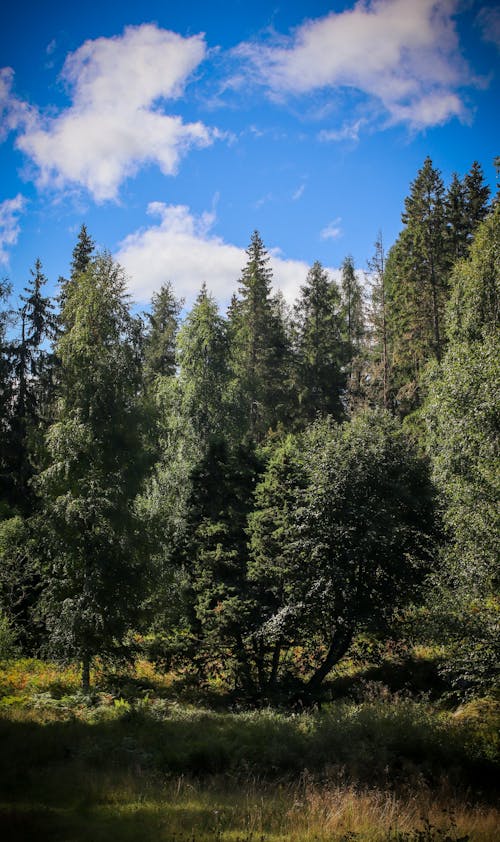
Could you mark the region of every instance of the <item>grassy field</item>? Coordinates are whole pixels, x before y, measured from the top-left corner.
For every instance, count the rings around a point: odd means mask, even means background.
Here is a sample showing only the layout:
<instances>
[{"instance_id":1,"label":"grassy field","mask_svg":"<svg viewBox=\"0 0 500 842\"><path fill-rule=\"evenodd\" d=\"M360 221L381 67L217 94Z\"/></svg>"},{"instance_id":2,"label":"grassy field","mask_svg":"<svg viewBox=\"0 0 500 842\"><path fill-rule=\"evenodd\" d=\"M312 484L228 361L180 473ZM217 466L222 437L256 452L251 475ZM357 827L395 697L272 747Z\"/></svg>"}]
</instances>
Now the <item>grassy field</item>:
<instances>
[{"instance_id":1,"label":"grassy field","mask_svg":"<svg viewBox=\"0 0 500 842\"><path fill-rule=\"evenodd\" d=\"M3 663L0 674L0 840L53 842L216 842L309 842L378 840L413 842L473 840L495 842L500 836L500 815L494 804L497 745L498 705L492 700L473 703L456 711L371 688L364 699L340 699L324 705L321 711L292 714L269 708L251 711L232 709L213 698L209 707L177 690L170 677L158 676L145 662L129 677L94 675L96 691L90 698L79 694L77 672L34 661Z\"/></svg>"}]
</instances>

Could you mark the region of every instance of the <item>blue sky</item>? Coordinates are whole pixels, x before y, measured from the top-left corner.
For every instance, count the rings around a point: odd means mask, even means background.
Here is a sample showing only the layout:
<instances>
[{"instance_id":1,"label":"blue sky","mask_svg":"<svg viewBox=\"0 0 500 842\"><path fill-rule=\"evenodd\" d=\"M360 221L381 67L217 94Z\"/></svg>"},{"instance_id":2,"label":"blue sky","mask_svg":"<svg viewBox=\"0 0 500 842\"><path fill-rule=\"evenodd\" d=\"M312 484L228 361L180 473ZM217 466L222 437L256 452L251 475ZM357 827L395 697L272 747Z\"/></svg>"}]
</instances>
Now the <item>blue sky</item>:
<instances>
[{"instance_id":1,"label":"blue sky","mask_svg":"<svg viewBox=\"0 0 500 842\"><path fill-rule=\"evenodd\" d=\"M496 3L461 0L370 0L363 2L204 2L92 2L81 5L49 0L4 4L0 17L0 277L8 277L16 290L22 287L37 256L41 259L52 291L58 276L67 274L75 239L82 221L100 246L108 248L125 265L134 299L142 304L167 279L189 304L204 280L223 304L235 289L251 233L257 227L272 254L275 283L292 300L314 259L335 270L348 253L364 269L379 229L388 248L398 234L404 197L427 154L449 182L453 170L463 175L476 158L494 187L493 159L498 153L498 87L500 14Z\"/></svg>"}]
</instances>

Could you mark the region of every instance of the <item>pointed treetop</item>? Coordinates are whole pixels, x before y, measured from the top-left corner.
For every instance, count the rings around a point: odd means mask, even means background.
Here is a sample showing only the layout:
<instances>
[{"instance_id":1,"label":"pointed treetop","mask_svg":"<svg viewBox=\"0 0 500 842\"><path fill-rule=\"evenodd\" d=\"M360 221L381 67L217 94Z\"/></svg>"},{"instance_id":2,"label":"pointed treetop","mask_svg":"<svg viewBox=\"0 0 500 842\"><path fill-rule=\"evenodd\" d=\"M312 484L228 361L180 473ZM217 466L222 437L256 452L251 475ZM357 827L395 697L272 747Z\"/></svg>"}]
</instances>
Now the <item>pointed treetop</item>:
<instances>
[{"instance_id":1,"label":"pointed treetop","mask_svg":"<svg viewBox=\"0 0 500 842\"><path fill-rule=\"evenodd\" d=\"M73 251L71 265L71 278L73 279L86 270L89 264L90 260L95 248L95 242L89 235L85 224L82 224L75 247Z\"/></svg>"}]
</instances>

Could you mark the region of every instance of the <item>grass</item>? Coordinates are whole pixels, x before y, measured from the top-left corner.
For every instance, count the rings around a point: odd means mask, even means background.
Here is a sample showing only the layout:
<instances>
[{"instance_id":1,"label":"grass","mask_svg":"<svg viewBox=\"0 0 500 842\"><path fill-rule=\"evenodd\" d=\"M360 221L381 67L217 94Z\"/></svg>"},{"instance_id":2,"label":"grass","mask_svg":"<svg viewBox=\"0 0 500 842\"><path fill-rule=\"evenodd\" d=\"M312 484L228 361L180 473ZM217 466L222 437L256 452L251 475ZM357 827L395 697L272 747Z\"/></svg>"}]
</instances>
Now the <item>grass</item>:
<instances>
[{"instance_id":1,"label":"grass","mask_svg":"<svg viewBox=\"0 0 500 842\"><path fill-rule=\"evenodd\" d=\"M470 842L493 842L499 837L500 817L494 804L493 783L497 768L493 738L498 720L498 705L492 700L473 703L455 712L439 710L423 702L380 694L362 701L336 700L313 713L290 714L270 709L258 711L222 711L182 702L175 694L171 677L158 676L146 663L125 680L94 675L99 690L90 699L79 694L77 672L33 661L7 663L0 671L0 837L4 842L37 841L64 842L194 842L362 842L366 840L394 842Z\"/></svg>"}]
</instances>

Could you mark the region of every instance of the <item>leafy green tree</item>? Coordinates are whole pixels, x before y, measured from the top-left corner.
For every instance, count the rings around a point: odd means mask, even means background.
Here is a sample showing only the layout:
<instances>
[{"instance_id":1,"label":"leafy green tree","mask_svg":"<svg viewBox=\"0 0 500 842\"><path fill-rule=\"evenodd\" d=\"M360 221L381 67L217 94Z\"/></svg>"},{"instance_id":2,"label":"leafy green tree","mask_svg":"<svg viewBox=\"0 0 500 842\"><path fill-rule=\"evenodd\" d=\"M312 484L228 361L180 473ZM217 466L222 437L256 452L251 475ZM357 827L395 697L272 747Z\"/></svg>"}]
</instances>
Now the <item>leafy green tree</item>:
<instances>
[{"instance_id":1,"label":"leafy green tree","mask_svg":"<svg viewBox=\"0 0 500 842\"><path fill-rule=\"evenodd\" d=\"M299 405L299 415L302 421L306 423L314 419L318 413L329 414L338 419L342 416L341 394L345 386L345 377L342 371L343 351L341 332L340 297L338 287L317 261L309 271L305 284L301 288L299 298L294 309L294 350L295 384Z\"/></svg>"},{"instance_id":2,"label":"leafy green tree","mask_svg":"<svg viewBox=\"0 0 500 842\"><path fill-rule=\"evenodd\" d=\"M452 293L447 312L449 347L441 365L429 372L429 393L424 409L428 430L428 444L433 463L434 478L441 493L449 542L445 550L441 574L432 581L431 598L439 636L445 635L451 647L447 669L457 688L471 692L482 692L495 682L500 655L498 647L498 570L500 522L498 511L500 464L498 453L498 416L500 408L500 369L498 351L500 336L500 207L497 203L492 212L479 227L468 259L458 262L452 275Z\"/></svg>"},{"instance_id":3,"label":"leafy green tree","mask_svg":"<svg viewBox=\"0 0 500 842\"><path fill-rule=\"evenodd\" d=\"M60 395L56 420L47 434L48 465L39 477L38 488L45 501L45 514L50 533L50 561L47 565L43 610L53 650L60 655L77 658L82 662L82 686L88 690L91 661L95 655L116 656L125 653L124 636L137 620L143 591L147 581L144 559L145 537L140 527L134 502L144 471L141 435L141 415L138 399L140 384L140 356L137 351L139 324L129 313L123 272L107 253L92 259L76 283L68 288L63 317L68 329L58 340L57 351L60 362Z\"/></svg>"},{"instance_id":4,"label":"leafy green tree","mask_svg":"<svg viewBox=\"0 0 500 842\"><path fill-rule=\"evenodd\" d=\"M294 520L299 496L307 486L307 475L301 438L290 434L274 448L265 471L255 490L255 504L248 520L248 528L250 556L248 574L257 594L260 624L255 636L261 651L260 691L269 691L275 688L286 652L295 644L303 644L300 621L301 605L290 599L291 594L290 583L296 573L293 557L289 551L290 523Z\"/></svg>"},{"instance_id":5,"label":"leafy green tree","mask_svg":"<svg viewBox=\"0 0 500 842\"><path fill-rule=\"evenodd\" d=\"M41 547L44 539L44 523L35 517L25 519L18 514L0 521L0 615L4 620L19 651L31 654L38 653L43 637L43 629L37 615L38 603L43 584L40 574Z\"/></svg>"},{"instance_id":6,"label":"leafy green tree","mask_svg":"<svg viewBox=\"0 0 500 842\"><path fill-rule=\"evenodd\" d=\"M268 628L283 628L298 641L317 641L318 659L307 684L310 690L317 689L333 667L347 652L356 634L366 629L379 631L388 627L396 610L415 598L430 559L433 524L433 494L426 466L417 456L395 420L382 410L358 413L350 423L337 427L328 419L319 420L306 431L299 461L293 451L291 465L285 472L289 479L282 489L273 481L272 474L279 463L272 462L257 492L258 508L251 519L251 543L254 562L253 575L264 584L268 581L278 604L272 623L266 618ZM306 469L305 483L302 477L302 464Z\"/></svg>"}]
</instances>

